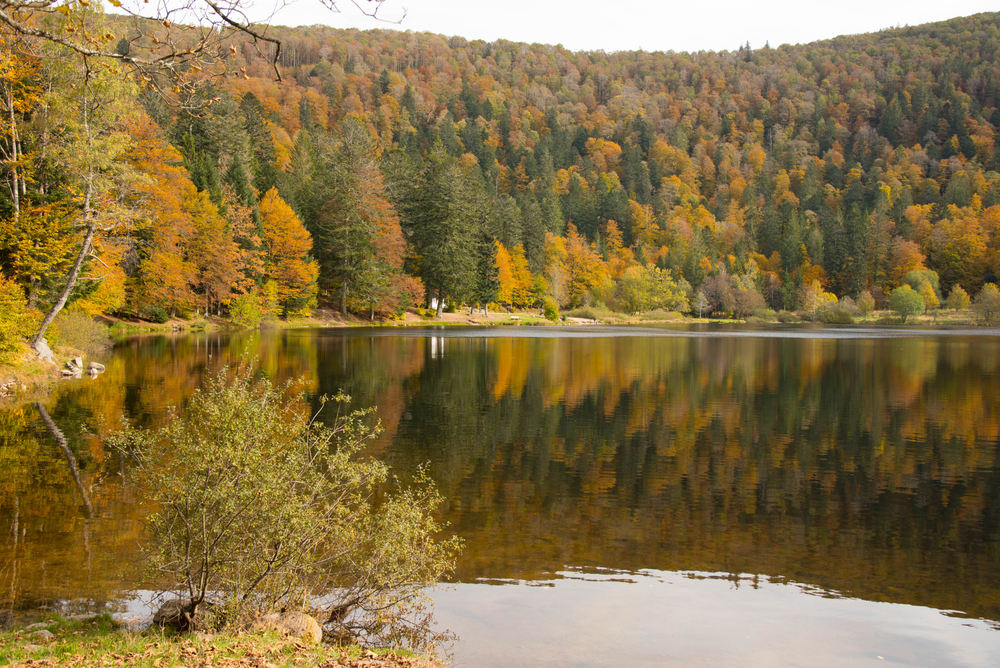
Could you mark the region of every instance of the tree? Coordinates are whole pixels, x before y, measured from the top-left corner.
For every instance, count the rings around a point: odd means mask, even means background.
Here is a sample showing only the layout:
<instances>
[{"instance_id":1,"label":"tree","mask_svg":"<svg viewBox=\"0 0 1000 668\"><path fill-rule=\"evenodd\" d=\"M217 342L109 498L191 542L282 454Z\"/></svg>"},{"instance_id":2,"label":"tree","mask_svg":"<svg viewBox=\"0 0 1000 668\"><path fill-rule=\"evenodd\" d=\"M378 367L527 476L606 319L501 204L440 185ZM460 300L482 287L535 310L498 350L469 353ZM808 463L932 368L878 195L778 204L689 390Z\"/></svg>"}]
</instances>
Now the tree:
<instances>
[{"instance_id":1,"label":"tree","mask_svg":"<svg viewBox=\"0 0 1000 668\"><path fill-rule=\"evenodd\" d=\"M123 0L109 0L117 11L131 17L129 36L123 45L115 34L93 20L95 13L89 2L65 3L55 0L0 0L0 38L9 35L58 45L73 59L116 62L126 65L168 94L172 85L179 89L173 93L185 101L198 87L189 73L205 71L220 76L228 73L235 53L232 44L234 37L247 38L253 46L267 45L275 79L281 79L277 65L281 52L281 43L256 27L268 21L252 21L248 16L249 3L242 0L219 4L211 0L190 0L163 4ZM378 20L386 20L379 14L384 2L370 0L367 6L352 2L359 12ZM323 3L332 12L340 12L336 0L328 0ZM407 14L404 8L400 15L388 20L393 23L401 23Z\"/></svg>"},{"instance_id":2,"label":"tree","mask_svg":"<svg viewBox=\"0 0 1000 668\"><path fill-rule=\"evenodd\" d=\"M312 246L312 240L308 232L294 212L279 196L276 189L272 188L264 195L259 204L265 253L265 273L277 283L277 299L285 314L293 314L315 305L318 273L318 266L309 256Z\"/></svg>"},{"instance_id":3,"label":"tree","mask_svg":"<svg viewBox=\"0 0 1000 668\"><path fill-rule=\"evenodd\" d=\"M692 302L691 307L692 311L697 310L699 319L701 319L704 311L709 307L709 303L703 292L700 289L695 295L694 299Z\"/></svg>"},{"instance_id":4,"label":"tree","mask_svg":"<svg viewBox=\"0 0 1000 668\"><path fill-rule=\"evenodd\" d=\"M952 289L948 296L946 304L948 308L954 309L956 313L960 310L968 308L971 302L969 296L961 285L955 285Z\"/></svg>"},{"instance_id":5,"label":"tree","mask_svg":"<svg viewBox=\"0 0 1000 668\"><path fill-rule=\"evenodd\" d=\"M418 175L404 188L399 206L403 216L403 226L413 243L417 271L429 294L436 295L438 316L442 312L445 296L461 300L472 295L476 285L478 264L476 251L488 212L482 187L440 150L428 157Z\"/></svg>"},{"instance_id":6,"label":"tree","mask_svg":"<svg viewBox=\"0 0 1000 668\"><path fill-rule=\"evenodd\" d=\"M76 257L63 283L62 289L31 339L32 346L37 348L43 340L47 328L70 298L87 260L91 258L95 234L109 232L130 221L129 214L120 208L117 195L123 184L131 178L122 158L130 140L123 125L136 111L131 102L136 94L134 84L112 68L100 68L85 58L74 68L71 60L58 61L58 51L49 55L50 93L46 96L47 122L59 128L59 141L48 148L50 154L76 192L74 224L83 234ZM0 5L0 22L7 23L2 14L4 7Z\"/></svg>"},{"instance_id":7,"label":"tree","mask_svg":"<svg viewBox=\"0 0 1000 668\"><path fill-rule=\"evenodd\" d=\"M889 302L890 309L900 315L904 324L908 316L923 314L926 308L924 300L919 293L914 290L908 285L904 285L895 289L890 293Z\"/></svg>"},{"instance_id":8,"label":"tree","mask_svg":"<svg viewBox=\"0 0 1000 668\"><path fill-rule=\"evenodd\" d=\"M262 613L284 608L299 609L321 599L327 607L334 633L368 645L395 644L422 647L440 635L430 628L423 589L453 569L460 539L435 540L440 528L431 515L442 499L430 481L421 475L410 489L386 489L388 469L382 462L357 456L381 428L371 422L372 409L336 415L325 425L316 420L328 400L324 397L315 416L297 397L289 399L291 387L274 387L266 379L256 380L249 366L230 372L225 368L192 396L183 414L176 414L167 427L152 432L128 426L107 440L135 465L154 509L148 523L152 534L146 556L172 589L184 592L189 618L207 626L247 627ZM377 486L384 490L377 506L371 500ZM339 394L330 401L345 404L350 398Z\"/></svg>"},{"instance_id":9,"label":"tree","mask_svg":"<svg viewBox=\"0 0 1000 668\"><path fill-rule=\"evenodd\" d=\"M1000 291L994 283L989 283L984 286L976 297L974 304L974 308L980 315L984 322L990 325L1000 312Z\"/></svg>"}]
</instances>

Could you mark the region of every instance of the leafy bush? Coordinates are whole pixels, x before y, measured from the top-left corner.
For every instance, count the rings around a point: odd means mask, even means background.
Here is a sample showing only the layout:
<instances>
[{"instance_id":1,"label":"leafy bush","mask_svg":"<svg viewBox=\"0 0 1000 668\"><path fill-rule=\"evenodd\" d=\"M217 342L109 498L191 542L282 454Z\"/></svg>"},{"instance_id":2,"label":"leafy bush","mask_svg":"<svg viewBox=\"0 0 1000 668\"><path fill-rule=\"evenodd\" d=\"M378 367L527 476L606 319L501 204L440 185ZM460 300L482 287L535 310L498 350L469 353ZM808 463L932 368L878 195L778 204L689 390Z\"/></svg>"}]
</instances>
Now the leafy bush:
<instances>
[{"instance_id":1,"label":"leafy bush","mask_svg":"<svg viewBox=\"0 0 1000 668\"><path fill-rule=\"evenodd\" d=\"M850 324L854 322L851 312L847 309L838 304L834 304L818 309L816 317L818 321L827 324Z\"/></svg>"},{"instance_id":2,"label":"leafy bush","mask_svg":"<svg viewBox=\"0 0 1000 668\"><path fill-rule=\"evenodd\" d=\"M867 290L863 290L858 296L856 302L856 306L859 312L863 316L867 316L875 307L875 300L872 294Z\"/></svg>"},{"instance_id":3,"label":"leafy bush","mask_svg":"<svg viewBox=\"0 0 1000 668\"><path fill-rule=\"evenodd\" d=\"M146 314L146 317L153 322L163 324L170 320L170 314L161 306L156 306L149 309Z\"/></svg>"},{"instance_id":4,"label":"leafy bush","mask_svg":"<svg viewBox=\"0 0 1000 668\"><path fill-rule=\"evenodd\" d=\"M674 311L668 311L661 309L654 309L639 316L640 320L660 321L667 320L679 320L683 318L681 314Z\"/></svg>"},{"instance_id":5,"label":"leafy bush","mask_svg":"<svg viewBox=\"0 0 1000 668\"><path fill-rule=\"evenodd\" d=\"M545 318L551 321L555 321L559 319L559 313L558 306L555 300L550 297L545 297L543 304L543 313Z\"/></svg>"},{"instance_id":6,"label":"leafy bush","mask_svg":"<svg viewBox=\"0 0 1000 668\"><path fill-rule=\"evenodd\" d=\"M606 318L614 315L613 312L606 308L602 308L598 306L584 306L562 312L567 317L594 319Z\"/></svg>"},{"instance_id":7,"label":"leafy bush","mask_svg":"<svg viewBox=\"0 0 1000 668\"><path fill-rule=\"evenodd\" d=\"M228 307L231 322L239 327L250 328L258 328L265 316L265 312L260 295L256 288L249 293L238 296L231 300Z\"/></svg>"},{"instance_id":8,"label":"leafy bush","mask_svg":"<svg viewBox=\"0 0 1000 668\"><path fill-rule=\"evenodd\" d=\"M277 609L300 610L323 600L332 634L371 646L387 644L423 649L441 636L431 629L423 588L453 568L460 540L434 541L441 528L431 516L441 497L423 473L412 488L384 492L377 507L370 500L386 487L387 467L376 460L357 458L365 443L380 431L367 423L371 410L336 415L329 427L315 421L302 401L287 398L290 388L275 388L266 380L255 380L249 368L231 374L225 369L192 396L183 414L175 414L166 427L153 432L128 426L108 439L113 446L132 457L147 494L157 508L148 520L152 538L145 551L152 566L188 597L188 612L202 626L244 628L260 615ZM339 405L350 399L340 394L331 400Z\"/></svg>"},{"instance_id":9,"label":"leafy bush","mask_svg":"<svg viewBox=\"0 0 1000 668\"><path fill-rule=\"evenodd\" d=\"M62 310L56 318L60 334L59 344L81 350L90 355L97 355L107 350L112 344L111 332L107 326L96 321L85 313Z\"/></svg>"},{"instance_id":10,"label":"leafy bush","mask_svg":"<svg viewBox=\"0 0 1000 668\"><path fill-rule=\"evenodd\" d=\"M794 313L786 310L782 310L777 313L777 318L779 322L784 323L788 323L799 322L801 319Z\"/></svg>"}]
</instances>

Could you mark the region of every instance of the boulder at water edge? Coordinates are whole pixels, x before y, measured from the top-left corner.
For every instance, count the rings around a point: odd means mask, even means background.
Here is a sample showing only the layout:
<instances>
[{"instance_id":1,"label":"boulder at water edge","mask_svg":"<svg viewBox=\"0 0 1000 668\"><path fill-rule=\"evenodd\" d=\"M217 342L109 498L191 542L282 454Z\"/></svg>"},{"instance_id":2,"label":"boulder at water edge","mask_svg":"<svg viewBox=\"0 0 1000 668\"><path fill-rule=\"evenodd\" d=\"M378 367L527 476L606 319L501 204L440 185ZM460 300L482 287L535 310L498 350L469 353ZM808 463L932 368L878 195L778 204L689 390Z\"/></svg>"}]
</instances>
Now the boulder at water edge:
<instances>
[{"instance_id":1,"label":"boulder at water edge","mask_svg":"<svg viewBox=\"0 0 1000 668\"><path fill-rule=\"evenodd\" d=\"M322 641L322 629L317 621L309 615L299 612L285 612L287 613L265 615L259 620L258 627L269 630L275 630L284 635L288 635L318 644Z\"/></svg>"},{"instance_id":2,"label":"boulder at water edge","mask_svg":"<svg viewBox=\"0 0 1000 668\"><path fill-rule=\"evenodd\" d=\"M171 599L162 604L153 617L153 624L163 627L169 627L181 631L193 630L205 622L204 609L212 604L203 603L198 606L192 606L189 600L181 599Z\"/></svg>"}]
</instances>

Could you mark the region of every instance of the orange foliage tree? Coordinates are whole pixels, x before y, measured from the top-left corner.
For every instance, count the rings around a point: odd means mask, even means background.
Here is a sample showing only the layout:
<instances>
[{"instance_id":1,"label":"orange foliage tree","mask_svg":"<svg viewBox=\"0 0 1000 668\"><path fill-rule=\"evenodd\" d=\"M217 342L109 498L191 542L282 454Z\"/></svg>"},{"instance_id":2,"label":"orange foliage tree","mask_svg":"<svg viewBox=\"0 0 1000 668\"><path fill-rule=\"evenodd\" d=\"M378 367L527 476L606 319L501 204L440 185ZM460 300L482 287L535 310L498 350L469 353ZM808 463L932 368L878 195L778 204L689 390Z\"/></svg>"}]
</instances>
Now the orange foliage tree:
<instances>
[{"instance_id":1,"label":"orange foliage tree","mask_svg":"<svg viewBox=\"0 0 1000 668\"><path fill-rule=\"evenodd\" d=\"M259 203L265 259L265 274L277 283L277 299L285 314L295 314L315 305L318 274L318 265L310 256L312 245L311 237L293 210L282 199L273 187L266 193Z\"/></svg>"}]
</instances>

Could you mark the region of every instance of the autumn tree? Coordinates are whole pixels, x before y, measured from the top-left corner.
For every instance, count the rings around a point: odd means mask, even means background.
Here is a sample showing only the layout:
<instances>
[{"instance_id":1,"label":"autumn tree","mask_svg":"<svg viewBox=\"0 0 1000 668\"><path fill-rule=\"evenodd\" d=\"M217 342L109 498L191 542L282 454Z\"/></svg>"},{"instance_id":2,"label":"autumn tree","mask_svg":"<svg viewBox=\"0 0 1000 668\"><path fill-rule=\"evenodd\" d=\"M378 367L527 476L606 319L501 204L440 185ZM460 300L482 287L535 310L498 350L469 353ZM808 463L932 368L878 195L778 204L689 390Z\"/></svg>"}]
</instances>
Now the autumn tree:
<instances>
[{"instance_id":1,"label":"autumn tree","mask_svg":"<svg viewBox=\"0 0 1000 668\"><path fill-rule=\"evenodd\" d=\"M956 313L961 310L968 308L971 302L968 294L962 287L961 285L955 285L949 293L946 304L948 308L954 309Z\"/></svg>"},{"instance_id":2,"label":"autumn tree","mask_svg":"<svg viewBox=\"0 0 1000 668\"><path fill-rule=\"evenodd\" d=\"M985 323L991 324L996 317L1000 314L1000 291L994 283L989 283L984 286L976 297L974 303L974 307L977 312Z\"/></svg>"},{"instance_id":3,"label":"autumn tree","mask_svg":"<svg viewBox=\"0 0 1000 668\"><path fill-rule=\"evenodd\" d=\"M318 273L317 263L311 259L312 239L295 213L281 198L276 189L272 188L264 195L259 204L262 226L262 238L265 256L264 274L275 281L277 288L277 299L284 315L299 313L315 304Z\"/></svg>"},{"instance_id":4,"label":"autumn tree","mask_svg":"<svg viewBox=\"0 0 1000 668\"><path fill-rule=\"evenodd\" d=\"M31 340L32 346L39 347L48 327L69 299L87 262L92 256L95 234L109 232L131 221L131 213L122 207L119 193L123 185L133 178L122 158L130 140L123 124L136 112L132 101L135 95L135 85L113 67L101 66L86 59L75 61L54 45L47 55L48 92L45 99L48 128L59 127L58 137L47 148L48 154L72 188L74 209L73 224L80 234L74 261L60 281L62 287Z\"/></svg>"}]
</instances>

